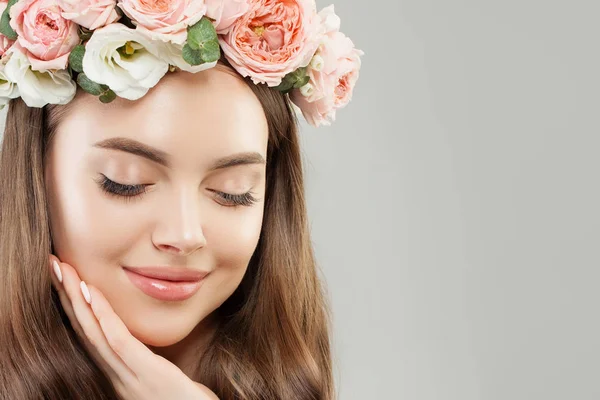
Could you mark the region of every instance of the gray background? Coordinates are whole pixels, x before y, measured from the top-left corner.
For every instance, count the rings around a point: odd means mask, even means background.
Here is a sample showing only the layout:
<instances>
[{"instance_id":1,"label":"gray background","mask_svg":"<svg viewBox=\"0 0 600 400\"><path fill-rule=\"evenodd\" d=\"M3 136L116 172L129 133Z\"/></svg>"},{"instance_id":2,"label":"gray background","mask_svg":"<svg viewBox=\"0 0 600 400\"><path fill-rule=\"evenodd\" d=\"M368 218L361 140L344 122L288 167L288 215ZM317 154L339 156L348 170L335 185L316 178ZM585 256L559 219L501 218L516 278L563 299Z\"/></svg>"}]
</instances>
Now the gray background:
<instances>
[{"instance_id":1,"label":"gray background","mask_svg":"<svg viewBox=\"0 0 600 400\"><path fill-rule=\"evenodd\" d=\"M599 285L600 193L598 180L600 140L600 56L600 4L596 1L550 1L336 0L336 11L342 18L342 29L366 54L354 101L338 114L338 122L330 128L313 129L305 125L303 135L308 185L307 190L314 246L328 285L334 313L336 376L341 400L390 399L423 400L517 400L600 399L600 360ZM318 0L320 9L330 3Z\"/></svg>"}]
</instances>

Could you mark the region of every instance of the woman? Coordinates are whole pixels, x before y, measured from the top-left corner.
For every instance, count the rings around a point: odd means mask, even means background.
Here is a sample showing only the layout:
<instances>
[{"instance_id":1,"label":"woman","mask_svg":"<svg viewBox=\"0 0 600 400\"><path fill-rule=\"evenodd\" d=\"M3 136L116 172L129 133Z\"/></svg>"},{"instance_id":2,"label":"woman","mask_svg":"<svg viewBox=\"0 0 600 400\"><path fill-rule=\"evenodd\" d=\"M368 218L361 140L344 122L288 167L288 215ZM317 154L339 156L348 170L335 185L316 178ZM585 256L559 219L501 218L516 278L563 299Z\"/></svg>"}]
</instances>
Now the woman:
<instances>
[{"instance_id":1,"label":"woman","mask_svg":"<svg viewBox=\"0 0 600 400\"><path fill-rule=\"evenodd\" d=\"M0 159L0 344L0 399L334 399L328 306L314 261L307 223L299 143L292 99L312 124L334 119L335 110L347 104L358 70L325 72L317 48L327 30L318 28L301 43L278 43L298 51L305 46L310 67L303 56L278 72L256 72L255 52L244 52L235 33L248 26L267 52L274 44L264 32L277 25L272 21L256 29L257 19L275 15L264 1L235 1L237 9L224 0L217 8L187 0L188 12L169 19L170 29L152 29L160 12L143 1L96 2L95 14L77 9L77 2L22 0L4 10L17 36L2 58L5 98L10 100ZM213 35L204 36L208 25L226 55L218 62L201 52L190 57L180 44L183 26L186 46L195 41L208 48ZM299 7L299 27L318 21L323 29L334 10L319 16ZM60 42L61 48L35 53L36 47L28 47L35 35ZM325 77L336 82L327 103L312 97ZM55 20L35 30L41 15Z\"/></svg>"}]
</instances>

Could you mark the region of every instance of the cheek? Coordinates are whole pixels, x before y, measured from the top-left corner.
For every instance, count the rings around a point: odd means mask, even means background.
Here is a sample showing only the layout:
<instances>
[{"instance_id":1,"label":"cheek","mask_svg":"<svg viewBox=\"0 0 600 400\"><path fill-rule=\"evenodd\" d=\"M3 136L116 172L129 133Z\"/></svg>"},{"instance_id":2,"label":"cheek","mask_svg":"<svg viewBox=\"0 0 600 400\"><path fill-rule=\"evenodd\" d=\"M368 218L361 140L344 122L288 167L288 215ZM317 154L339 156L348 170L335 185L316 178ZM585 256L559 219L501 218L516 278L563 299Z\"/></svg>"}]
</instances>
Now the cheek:
<instances>
[{"instance_id":1,"label":"cheek","mask_svg":"<svg viewBox=\"0 0 600 400\"><path fill-rule=\"evenodd\" d=\"M122 300L125 290L107 292L108 300L115 299L114 307L133 335L147 345L166 346L177 343L191 333L193 329L225 302L238 287L244 276L259 239L262 225L262 209L248 210L231 210L213 206L204 210L202 225L207 245L190 258L190 262L200 267L209 268L211 272L197 294L185 303L168 306L136 295L131 296L127 301ZM127 283L122 288L129 287Z\"/></svg>"},{"instance_id":2,"label":"cheek","mask_svg":"<svg viewBox=\"0 0 600 400\"><path fill-rule=\"evenodd\" d=\"M157 223L168 223L169 213L162 214L156 210L165 210L164 204L147 198L128 203L107 197L98 187L91 177L69 176L68 171L61 171L59 180L48 180L49 213L55 253L61 260L74 266L82 279L92 283L100 289L133 334L144 343L154 345L167 345L175 343L187 336L197 324L226 301L237 288L242 280L259 240L262 227L264 208L262 202L251 207L228 208L222 207L207 199L202 200L201 224L206 241L206 247L197 251L189 260L190 264L210 269L211 273L202 288L188 303L177 305L167 305L154 301L139 293L119 270L118 265L125 260L135 263L140 260L159 260L161 255L152 245L152 232Z\"/></svg>"},{"instance_id":3,"label":"cheek","mask_svg":"<svg viewBox=\"0 0 600 400\"><path fill-rule=\"evenodd\" d=\"M198 309L203 309L208 314L225 302L237 288L245 275L251 258L256 248L261 234L263 214L262 206L257 204L250 209L241 209L237 210L223 209L214 213L214 217L208 217L206 212L203 228L207 243L207 248L199 252L206 251L210 256L214 264L214 268L198 295Z\"/></svg>"},{"instance_id":4,"label":"cheek","mask_svg":"<svg viewBox=\"0 0 600 400\"><path fill-rule=\"evenodd\" d=\"M207 245L215 260L218 268L233 269L241 267L245 269L257 245L261 232L263 216L263 211L261 203L249 208L230 209L218 208L214 215L205 214L205 219L203 225L203 231L207 241Z\"/></svg>"},{"instance_id":5,"label":"cheek","mask_svg":"<svg viewBox=\"0 0 600 400\"><path fill-rule=\"evenodd\" d=\"M49 180L50 186L48 192L48 210L55 254L63 261L72 264L78 271L83 278L95 280L94 275L100 275L106 266L114 264L116 260L131 248L139 235L139 231L143 229L138 218L138 225L134 215L126 212L126 204L114 206L119 203L107 199L91 178L82 178L72 177L67 174L61 174L61 180Z\"/></svg>"}]
</instances>

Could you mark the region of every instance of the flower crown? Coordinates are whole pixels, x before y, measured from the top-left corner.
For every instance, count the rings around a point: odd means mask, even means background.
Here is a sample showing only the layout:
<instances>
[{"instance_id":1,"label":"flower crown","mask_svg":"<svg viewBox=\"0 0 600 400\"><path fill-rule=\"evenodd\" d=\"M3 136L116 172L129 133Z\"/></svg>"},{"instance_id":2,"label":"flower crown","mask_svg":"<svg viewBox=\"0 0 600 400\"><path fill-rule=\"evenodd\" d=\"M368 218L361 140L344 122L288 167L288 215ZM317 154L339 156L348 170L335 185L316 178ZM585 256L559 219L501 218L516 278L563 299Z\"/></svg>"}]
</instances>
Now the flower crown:
<instances>
[{"instance_id":1,"label":"flower crown","mask_svg":"<svg viewBox=\"0 0 600 400\"><path fill-rule=\"evenodd\" d=\"M250 77L254 84L266 84L288 95L312 126L329 125L335 120L337 110L348 104L359 75L362 53L340 30L340 21L332 5L317 13L315 0L14 0L0 1L0 110L12 99L19 97L30 107L42 107L48 104L66 104L74 98L77 85L104 103L112 102L117 96L131 100L142 98L166 73L181 70L194 73L214 67L221 57L221 50L231 66L243 77Z\"/></svg>"}]
</instances>

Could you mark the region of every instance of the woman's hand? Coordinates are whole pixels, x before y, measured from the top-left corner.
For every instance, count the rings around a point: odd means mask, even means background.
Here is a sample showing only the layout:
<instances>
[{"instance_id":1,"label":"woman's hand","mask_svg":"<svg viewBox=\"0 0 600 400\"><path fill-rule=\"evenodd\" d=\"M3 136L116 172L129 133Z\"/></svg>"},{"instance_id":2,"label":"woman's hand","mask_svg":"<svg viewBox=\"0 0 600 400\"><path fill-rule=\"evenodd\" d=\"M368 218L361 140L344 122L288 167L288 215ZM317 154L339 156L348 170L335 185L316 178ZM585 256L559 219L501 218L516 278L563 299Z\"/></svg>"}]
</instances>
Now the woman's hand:
<instances>
[{"instance_id":1,"label":"woman's hand","mask_svg":"<svg viewBox=\"0 0 600 400\"><path fill-rule=\"evenodd\" d=\"M185 399L196 400L218 400L217 396L205 386L193 381L176 366L163 357L156 355L130 333L122 321L115 313L106 299L98 289L81 281L75 269L52 255L50 259L52 282L58 292L63 308L80 340L98 365L111 380L121 400Z\"/></svg>"}]
</instances>

